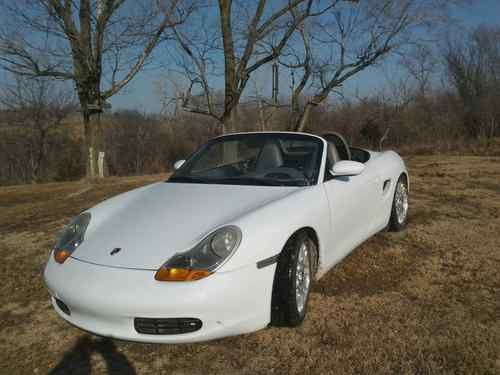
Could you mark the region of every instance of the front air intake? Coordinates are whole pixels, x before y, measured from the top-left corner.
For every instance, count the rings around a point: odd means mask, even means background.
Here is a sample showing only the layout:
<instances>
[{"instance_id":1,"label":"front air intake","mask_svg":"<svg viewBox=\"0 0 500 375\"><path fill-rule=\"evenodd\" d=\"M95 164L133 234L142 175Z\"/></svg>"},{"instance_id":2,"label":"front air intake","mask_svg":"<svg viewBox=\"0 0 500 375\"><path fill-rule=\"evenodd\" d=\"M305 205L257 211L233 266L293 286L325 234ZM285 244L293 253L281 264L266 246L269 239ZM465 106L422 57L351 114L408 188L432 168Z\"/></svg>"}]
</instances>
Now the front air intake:
<instances>
[{"instance_id":1,"label":"front air intake","mask_svg":"<svg viewBox=\"0 0 500 375\"><path fill-rule=\"evenodd\" d=\"M202 326L201 320L194 318L134 318L134 324L135 330L139 333L157 335L168 335L188 333L198 331Z\"/></svg>"}]
</instances>

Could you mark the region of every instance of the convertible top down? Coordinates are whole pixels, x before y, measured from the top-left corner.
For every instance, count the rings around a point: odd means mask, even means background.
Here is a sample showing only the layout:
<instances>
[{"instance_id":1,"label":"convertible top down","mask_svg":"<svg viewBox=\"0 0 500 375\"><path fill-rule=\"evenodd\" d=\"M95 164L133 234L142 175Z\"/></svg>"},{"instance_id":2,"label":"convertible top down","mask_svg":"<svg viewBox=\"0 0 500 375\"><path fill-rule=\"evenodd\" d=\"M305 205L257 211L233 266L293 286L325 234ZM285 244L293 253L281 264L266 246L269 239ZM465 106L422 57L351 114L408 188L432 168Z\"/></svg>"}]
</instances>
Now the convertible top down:
<instances>
[{"instance_id":1,"label":"convertible top down","mask_svg":"<svg viewBox=\"0 0 500 375\"><path fill-rule=\"evenodd\" d=\"M168 343L194 342L255 331L270 324L292 326L300 324L306 315L311 285L362 242L383 229L402 230L407 222L409 181L404 161L394 151L376 152L348 146L342 137L335 133L319 136L302 133L281 132L232 133L212 139L198 149L186 160L176 162L175 171L168 180L136 189L111 198L81 213L61 233L46 265L44 277L55 310L61 317L77 327L99 335L134 341Z\"/></svg>"}]
</instances>

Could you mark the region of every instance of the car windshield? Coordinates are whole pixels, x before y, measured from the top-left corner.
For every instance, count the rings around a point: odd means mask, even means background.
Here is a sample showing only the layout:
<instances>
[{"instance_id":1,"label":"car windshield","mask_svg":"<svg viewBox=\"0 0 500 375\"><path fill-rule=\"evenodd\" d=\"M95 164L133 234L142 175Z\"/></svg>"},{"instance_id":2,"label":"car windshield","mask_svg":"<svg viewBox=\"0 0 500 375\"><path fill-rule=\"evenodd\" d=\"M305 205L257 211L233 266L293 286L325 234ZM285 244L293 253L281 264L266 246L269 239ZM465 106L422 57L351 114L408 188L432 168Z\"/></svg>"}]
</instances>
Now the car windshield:
<instances>
[{"instance_id":1,"label":"car windshield","mask_svg":"<svg viewBox=\"0 0 500 375\"><path fill-rule=\"evenodd\" d=\"M251 185L280 186L304 186L316 183L319 173L323 148L323 142L319 138L300 134L278 133L257 133L253 134L239 134L223 136L210 141L195 152L171 177L168 182L220 184Z\"/></svg>"}]
</instances>

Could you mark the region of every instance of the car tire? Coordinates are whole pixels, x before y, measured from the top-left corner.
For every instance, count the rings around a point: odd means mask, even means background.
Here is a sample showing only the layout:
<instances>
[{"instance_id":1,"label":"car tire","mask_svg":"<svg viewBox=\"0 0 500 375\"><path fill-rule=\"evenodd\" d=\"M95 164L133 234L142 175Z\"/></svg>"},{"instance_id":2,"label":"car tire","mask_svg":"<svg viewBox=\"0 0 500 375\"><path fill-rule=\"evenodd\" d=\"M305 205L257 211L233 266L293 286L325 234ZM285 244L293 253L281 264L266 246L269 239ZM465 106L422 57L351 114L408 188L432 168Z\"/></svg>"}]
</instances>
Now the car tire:
<instances>
[{"instance_id":1,"label":"car tire","mask_svg":"<svg viewBox=\"0 0 500 375\"><path fill-rule=\"evenodd\" d=\"M273 285L271 319L271 325L278 326L287 326L291 327L299 325L305 318L307 311L307 306L314 276L315 262L315 254L317 254L317 247L306 231L300 231L293 235L287 242L279 255Z\"/></svg>"},{"instance_id":2,"label":"car tire","mask_svg":"<svg viewBox=\"0 0 500 375\"><path fill-rule=\"evenodd\" d=\"M401 231L406 227L408 219L408 185L406 177L403 173L399 178L395 188L394 195L389 223L389 230L395 232Z\"/></svg>"}]
</instances>

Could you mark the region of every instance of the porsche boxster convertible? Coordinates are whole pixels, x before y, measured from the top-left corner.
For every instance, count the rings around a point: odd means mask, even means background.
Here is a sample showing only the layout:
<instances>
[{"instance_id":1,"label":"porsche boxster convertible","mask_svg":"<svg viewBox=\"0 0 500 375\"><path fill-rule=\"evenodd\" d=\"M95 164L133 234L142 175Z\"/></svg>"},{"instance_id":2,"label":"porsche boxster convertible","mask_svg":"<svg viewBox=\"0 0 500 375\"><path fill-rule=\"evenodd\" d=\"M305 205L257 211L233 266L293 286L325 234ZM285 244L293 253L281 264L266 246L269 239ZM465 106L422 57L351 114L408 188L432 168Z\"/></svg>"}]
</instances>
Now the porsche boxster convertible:
<instances>
[{"instance_id":1,"label":"porsche boxster convertible","mask_svg":"<svg viewBox=\"0 0 500 375\"><path fill-rule=\"evenodd\" d=\"M348 146L342 136L333 132L322 136L287 132L260 132L224 135L208 141L188 158L174 163L175 171L167 181L156 183L121 194L81 213L65 227L51 253L44 272L44 278L54 309L65 321L94 334L133 341L167 343L196 342L255 331L270 325L295 326L301 323L306 315L312 284L366 239L384 229L398 231L406 227L408 208L409 176L403 160L394 151L376 152Z\"/></svg>"}]
</instances>

